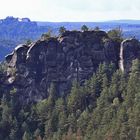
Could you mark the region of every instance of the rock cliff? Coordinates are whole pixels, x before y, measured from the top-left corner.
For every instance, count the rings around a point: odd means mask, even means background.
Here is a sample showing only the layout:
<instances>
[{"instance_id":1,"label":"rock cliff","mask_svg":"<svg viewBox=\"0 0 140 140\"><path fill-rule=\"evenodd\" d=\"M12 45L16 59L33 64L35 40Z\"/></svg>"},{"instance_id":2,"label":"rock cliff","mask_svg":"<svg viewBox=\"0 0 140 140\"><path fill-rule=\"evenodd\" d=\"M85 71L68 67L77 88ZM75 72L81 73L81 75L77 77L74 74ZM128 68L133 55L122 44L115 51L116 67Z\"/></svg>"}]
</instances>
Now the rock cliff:
<instances>
[{"instance_id":1,"label":"rock cliff","mask_svg":"<svg viewBox=\"0 0 140 140\"><path fill-rule=\"evenodd\" d=\"M130 66L131 68L132 62L132 61L136 59L140 59L140 42L137 40L133 38L131 39L127 39L123 41L122 41L121 45L121 49L120 56L121 60L119 61L122 61L122 67L124 68L120 68L127 73L131 71Z\"/></svg>"},{"instance_id":2,"label":"rock cliff","mask_svg":"<svg viewBox=\"0 0 140 140\"><path fill-rule=\"evenodd\" d=\"M39 40L29 45L29 46L25 45L21 45L16 48L13 53L6 56L6 62L8 67L7 70L7 77L5 83L7 85L10 87L14 87L17 89L17 93L20 95L19 98L21 101L26 99L26 102L36 102L42 99L47 97L52 82L54 84L58 94L58 96L62 96L68 93L72 83L75 80L82 84L85 80L90 78L97 69L100 63L114 63L117 69L120 67L127 71L129 71L130 66L133 59L140 58L140 44L138 40L134 39L125 40L121 43L120 41L115 41L109 38L106 32L102 31L87 31L83 32L77 31L67 31L58 37L51 37L45 40Z\"/></svg>"}]
</instances>

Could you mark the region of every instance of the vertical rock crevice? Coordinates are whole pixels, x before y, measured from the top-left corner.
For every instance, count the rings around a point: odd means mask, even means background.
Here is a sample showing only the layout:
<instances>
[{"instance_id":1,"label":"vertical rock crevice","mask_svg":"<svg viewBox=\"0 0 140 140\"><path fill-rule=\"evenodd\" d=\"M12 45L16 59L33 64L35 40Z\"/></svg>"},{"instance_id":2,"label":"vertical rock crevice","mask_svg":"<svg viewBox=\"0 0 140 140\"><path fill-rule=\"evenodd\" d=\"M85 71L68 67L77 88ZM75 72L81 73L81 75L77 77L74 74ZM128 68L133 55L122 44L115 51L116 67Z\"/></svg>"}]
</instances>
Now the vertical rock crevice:
<instances>
[{"instance_id":1,"label":"vertical rock crevice","mask_svg":"<svg viewBox=\"0 0 140 140\"><path fill-rule=\"evenodd\" d=\"M122 72L124 72L124 65L123 52L123 42L121 43L120 52L120 56L119 54L120 58L119 65Z\"/></svg>"}]
</instances>

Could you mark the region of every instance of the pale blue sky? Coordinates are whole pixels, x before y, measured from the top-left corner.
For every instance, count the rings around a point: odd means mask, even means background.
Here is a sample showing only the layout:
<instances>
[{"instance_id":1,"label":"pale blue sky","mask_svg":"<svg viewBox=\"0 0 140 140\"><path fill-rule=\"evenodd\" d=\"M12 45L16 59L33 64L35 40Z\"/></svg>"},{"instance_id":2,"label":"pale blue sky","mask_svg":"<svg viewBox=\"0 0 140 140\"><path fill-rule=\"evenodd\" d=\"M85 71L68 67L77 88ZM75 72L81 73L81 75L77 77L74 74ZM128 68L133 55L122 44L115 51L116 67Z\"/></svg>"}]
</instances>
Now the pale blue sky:
<instances>
[{"instance_id":1,"label":"pale blue sky","mask_svg":"<svg viewBox=\"0 0 140 140\"><path fill-rule=\"evenodd\" d=\"M28 17L32 19L30 20L43 21L103 21L107 20L124 19L140 19L140 0L0 0L0 18L5 18L6 16L23 17Z\"/></svg>"}]
</instances>

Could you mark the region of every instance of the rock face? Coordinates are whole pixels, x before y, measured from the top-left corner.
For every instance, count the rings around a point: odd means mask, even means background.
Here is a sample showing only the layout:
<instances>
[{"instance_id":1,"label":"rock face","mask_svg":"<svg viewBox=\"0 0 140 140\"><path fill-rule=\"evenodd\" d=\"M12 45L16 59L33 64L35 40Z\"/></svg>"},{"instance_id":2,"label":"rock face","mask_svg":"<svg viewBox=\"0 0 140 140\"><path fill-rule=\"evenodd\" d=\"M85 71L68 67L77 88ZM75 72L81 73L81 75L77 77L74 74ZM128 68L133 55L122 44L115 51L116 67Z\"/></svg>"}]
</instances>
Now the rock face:
<instances>
[{"instance_id":1,"label":"rock face","mask_svg":"<svg viewBox=\"0 0 140 140\"><path fill-rule=\"evenodd\" d=\"M28 46L24 45L21 45L16 48L13 53L7 56L6 59L8 66L7 73L7 77L6 84L11 85L17 88L20 96L21 101L26 99L26 102L36 102L42 99L47 97L52 82L57 90L58 96L62 96L68 93L68 91L71 87L72 81L76 80L82 84L85 80L90 78L97 69L100 63L106 62L107 63L114 63L118 69L119 68L120 56L120 43L116 41L110 40L105 31L88 31L84 32L76 31L66 31L62 36L55 38L51 37L46 40L40 40ZM123 52L123 63L124 69L129 69L130 65L130 61L140 56L139 51L140 53L139 42L133 39L131 40L126 40L122 42ZM132 47L137 50L134 51Z\"/></svg>"},{"instance_id":2,"label":"rock face","mask_svg":"<svg viewBox=\"0 0 140 140\"><path fill-rule=\"evenodd\" d=\"M130 69L132 64L132 61L135 59L140 59L140 42L138 40L131 38L133 39L128 39L124 40L121 44L121 55L120 55L122 63L121 65L121 69L122 69L127 73L132 70Z\"/></svg>"}]
</instances>

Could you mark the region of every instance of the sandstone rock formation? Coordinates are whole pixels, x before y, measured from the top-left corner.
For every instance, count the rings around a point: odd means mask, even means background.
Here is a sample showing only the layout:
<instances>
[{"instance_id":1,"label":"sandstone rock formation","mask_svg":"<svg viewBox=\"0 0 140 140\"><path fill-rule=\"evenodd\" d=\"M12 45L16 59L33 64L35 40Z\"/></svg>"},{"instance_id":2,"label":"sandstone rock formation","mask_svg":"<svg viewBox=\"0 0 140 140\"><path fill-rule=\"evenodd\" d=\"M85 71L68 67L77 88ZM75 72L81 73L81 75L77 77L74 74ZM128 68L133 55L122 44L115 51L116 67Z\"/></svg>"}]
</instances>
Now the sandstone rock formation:
<instances>
[{"instance_id":1,"label":"sandstone rock formation","mask_svg":"<svg viewBox=\"0 0 140 140\"><path fill-rule=\"evenodd\" d=\"M26 100L26 102L36 102L48 96L48 92L50 88L51 83L54 83L55 87L57 90L58 96L62 96L68 93L72 83L75 80L82 84L85 80L90 78L97 69L100 63L114 63L118 69L120 61L124 68L125 69L129 69L131 64L132 60L140 57L140 50L139 41L132 39L123 41L121 45L123 49L122 51L123 57L120 57L120 42L114 41L109 38L105 31L87 31L83 32L77 31L66 31L62 36L56 37L51 37L46 40L40 40L28 46L24 45L21 45L16 48L13 53L6 57L6 61L8 66L7 71L7 78L6 83L7 85L16 87L18 90L19 97L21 100ZM123 59L123 61L119 59Z\"/></svg>"},{"instance_id":2,"label":"sandstone rock formation","mask_svg":"<svg viewBox=\"0 0 140 140\"><path fill-rule=\"evenodd\" d=\"M122 63L121 70L122 68L125 72L129 73L128 72L132 70L130 68L132 64L132 61L135 59L140 59L140 42L137 40L133 38L129 39L127 39L122 42L121 45L121 55L120 55Z\"/></svg>"}]
</instances>

